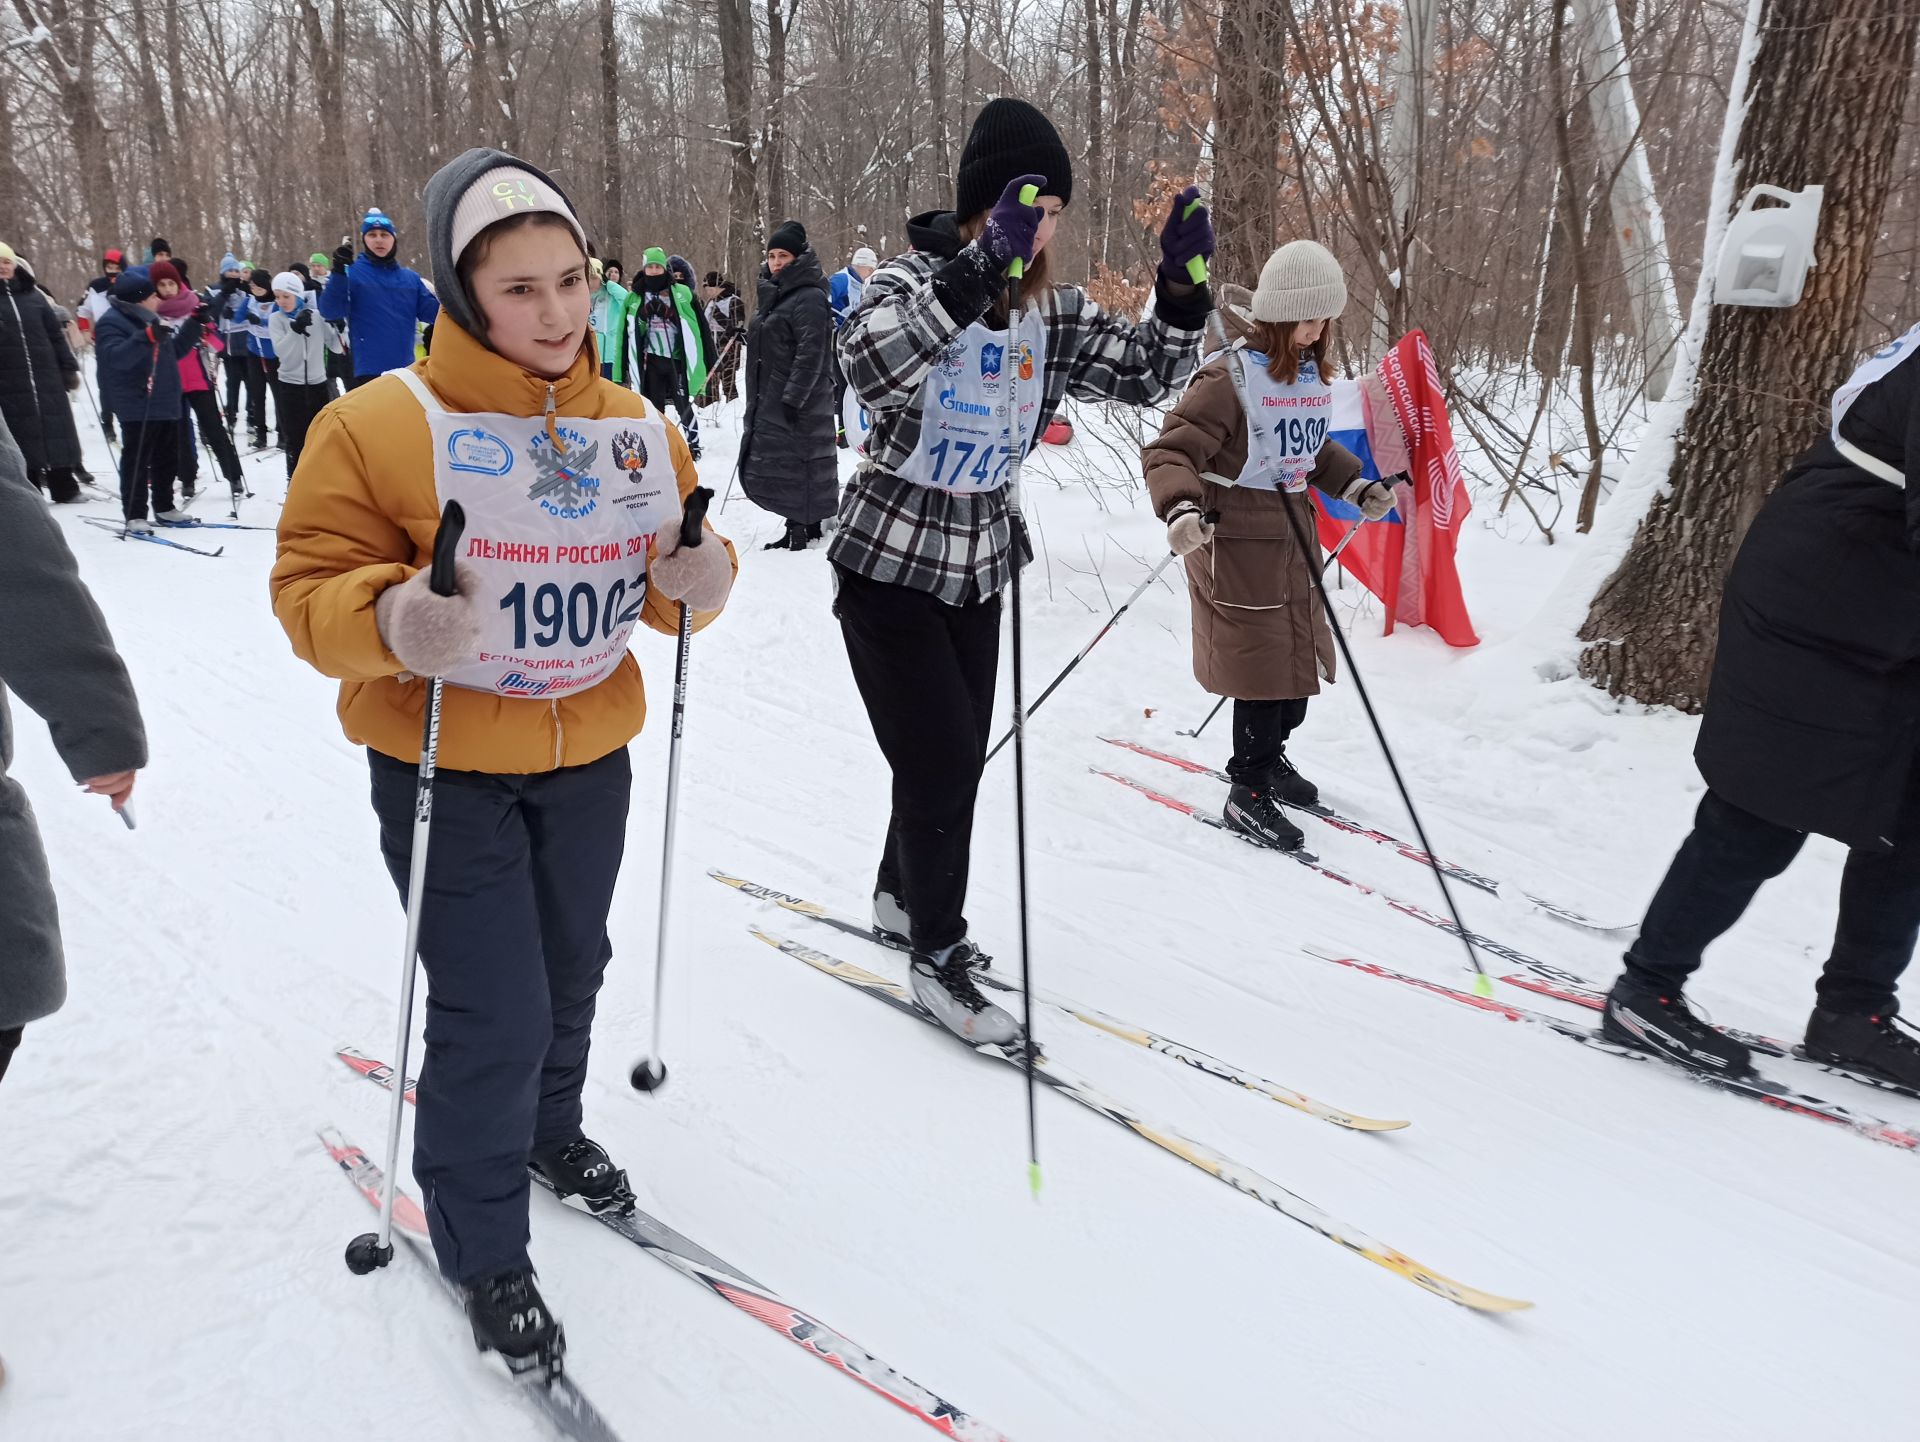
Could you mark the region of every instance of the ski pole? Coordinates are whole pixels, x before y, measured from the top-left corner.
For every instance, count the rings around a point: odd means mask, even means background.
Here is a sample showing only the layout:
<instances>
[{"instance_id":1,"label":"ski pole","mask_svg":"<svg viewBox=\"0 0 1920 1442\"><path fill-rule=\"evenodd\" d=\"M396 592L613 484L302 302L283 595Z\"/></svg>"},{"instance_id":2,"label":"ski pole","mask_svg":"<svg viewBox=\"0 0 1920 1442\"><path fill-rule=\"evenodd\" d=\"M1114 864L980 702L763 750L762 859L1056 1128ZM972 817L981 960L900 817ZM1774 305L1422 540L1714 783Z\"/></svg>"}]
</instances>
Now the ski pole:
<instances>
[{"instance_id":1,"label":"ski pole","mask_svg":"<svg viewBox=\"0 0 1920 1442\"><path fill-rule=\"evenodd\" d=\"M651 1093L663 1085L667 1074L662 1057L662 1027L672 873L674 855L682 739L684 730L686 683L692 628L690 608L683 601L679 606L679 622L662 855L660 896L657 923L651 1052L634 1064L629 1075L634 1090ZM714 493L706 487L697 487L687 496L681 524L681 546L689 550L702 544L705 515Z\"/></svg>"},{"instance_id":2,"label":"ski pole","mask_svg":"<svg viewBox=\"0 0 1920 1442\"><path fill-rule=\"evenodd\" d=\"M1021 549L1026 546L1024 517L1021 504L1020 473L1027 436L1021 427L1017 391L1020 364L1021 324L1019 282L1025 271L1025 259L1016 256L1008 269L1008 430L1011 502L1013 517L1011 593L1012 677L1012 734L1014 745L1016 861L1016 892L1024 1035L1024 1062L1029 1140L1028 1181L1035 1200L1039 1199L1042 1182L1037 1140L1036 1045L1034 1038L1027 872L1025 718L1022 640ZM1028 184L1018 194L1022 205L1036 205L1039 188Z\"/></svg>"},{"instance_id":3,"label":"ski pole","mask_svg":"<svg viewBox=\"0 0 1920 1442\"><path fill-rule=\"evenodd\" d=\"M406 910L406 925L394 1066L396 1082L392 1094L378 1233L357 1235L346 1247L346 1262L351 1272L361 1276L392 1261L392 1230L399 1149L407 1087L401 1081L407 1074L417 955L423 909L444 681L437 676L430 678L417 778ZM450 596L456 593L455 560L466 522L460 502L450 500L443 509L432 553L428 585L436 595Z\"/></svg>"},{"instance_id":4,"label":"ski pole","mask_svg":"<svg viewBox=\"0 0 1920 1442\"><path fill-rule=\"evenodd\" d=\"M1428 837L1359 670L1324 583L1324 572L1310 572L1312 583L1374 733L1378 741L1400 797L1412 821L1419 844L1439 886L1457 936L1466 951L1469 964L1474 973L1473 988L1476 995L1489 998L1494 994L1492 980L1482 963L1456 903L1437 852ZM1305 551L1307 540L1302 523L1291 505L1283 505L1299 546ZM1364 522L1356 523L1346 540L1350 540Z\"/></svg>"},{"instance_id":5,"label":"ski pole","mask_svg":"<svg viewBox=\"0 0 1920 1442\"><path fill-rule=\"evenodd\" d=\"M1326 560L1321 569L1322 575L1336 563L1340 555L1355 538L1364 521L1364 517L1362 521L1356 521ZM1221 697L1200 725L1192 730L1179 730L1177 734L1197 739L1222 708L1228 698Z\"/></svg>"},{"instance_id":6,"label":"ski pole","mask_svg":"<svg viewBox=\"0 0 1920 1442\"><path fill-rule=\"evenodd\" d=\"M1101 629L1048 685L1025 712L1028 717L1037 712L1054 690L1060 686L1087 655L1115 626L1126 612L1177 557L1176 553L1170 551L1111 615ZM983 763L991 761L1007 743L1013 734L1010 730L999 738L987 753Z\"/></svg>"}]
</instances>

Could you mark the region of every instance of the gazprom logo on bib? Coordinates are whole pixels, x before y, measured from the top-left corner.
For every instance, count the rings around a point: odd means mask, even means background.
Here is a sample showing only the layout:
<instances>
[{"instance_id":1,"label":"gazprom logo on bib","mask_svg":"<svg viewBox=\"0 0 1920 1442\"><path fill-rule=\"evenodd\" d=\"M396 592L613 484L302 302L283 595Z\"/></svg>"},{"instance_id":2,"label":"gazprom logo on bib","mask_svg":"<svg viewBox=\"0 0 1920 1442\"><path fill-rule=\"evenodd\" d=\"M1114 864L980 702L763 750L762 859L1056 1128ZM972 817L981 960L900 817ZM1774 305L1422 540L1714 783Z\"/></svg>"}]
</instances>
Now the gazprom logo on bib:
<instances>
[{"instance_id":1,"label":"gazprom logo on bib","mask_svg":"<svg viewBox=\"0 0 1920 1442\"><path fill-rule=\"evenodd\" d=\"M963 414L986 417L994 414L994 408L988 405L972 403L959 400L955 389L947 388L939 392L939 404L942 409Z\"/></svg>"},{"instance_id":2,"label":"gazprom logo on bib","mask_svg":"<svg viewBox=\"0 0 1920 1442\"><path fill-rule=\"evenodd\" d=\"M524 696L538 696L547 692L552 686L552 679L531 677L518 670L508 673L496 680L495 689L505 694Z\"/></svg>"}]
</instances>

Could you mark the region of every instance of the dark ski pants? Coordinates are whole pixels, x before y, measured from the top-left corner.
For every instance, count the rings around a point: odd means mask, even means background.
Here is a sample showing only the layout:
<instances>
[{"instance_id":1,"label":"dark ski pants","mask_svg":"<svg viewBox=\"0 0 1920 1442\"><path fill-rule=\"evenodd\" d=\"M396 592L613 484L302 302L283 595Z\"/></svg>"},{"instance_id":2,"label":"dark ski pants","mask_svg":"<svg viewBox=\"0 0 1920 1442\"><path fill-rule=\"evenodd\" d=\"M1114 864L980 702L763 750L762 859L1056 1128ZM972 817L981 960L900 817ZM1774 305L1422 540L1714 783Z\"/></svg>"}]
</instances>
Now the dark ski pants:
<instances>
[{"instance_id":1,"label":"dark ski pants","mask_svg":"<svg viewBox=\"0 0 1920 1442\"><path fill-rule=\"evenodd\" d=\"M35 488L43 491L56 503L70 503L80 499L80 484L74 468L66 467L56 467L30 473L30 479Z\"/></svg>"},{"instance_id":2,"label":"dark ski pants","mask_svg":"<svg viewBox=\"0 0 1920 1442\"><path fill-rule=\"evenodd\" d=\"M179 458L178 430L184 422L178 419L137 422L123 420L120 473L123 514L128 520L148 518L149 499L155 514L174 509L174 484Z\"/></svg>"},{"instance_id":3,"label":"dark ski pants","mask_svg":"<svg viewBox=\"0 0 1920 1442\"><path fill-rule=\"evenodd\" d=\"M257 435L263 433L266 425L265 408L266 374L261 357L250 353L237 353L237 348L246 346L245 336L228 336L229 349L223 362L226 395L225 412L229 428L237 426L239 418L239 397L243 386L246 394L245 422L250 431Z\"/></svg>"},{"instance_id":4,"label":"dark ski pants","mask_svg":"<svg viewBox=\"0 0 1920 1442\"><path fill-rule=\"evenodd\" d=\"M215 397L210 390L184 392L184 398L197 425L200 439L217 460L221 473L231 487L240 485L242 477L241 465L231 434L223 423ZM185 492L191 496L198 483L198 451L193 442L194 423L182 419L180 430L179 473Z\"/></svg>"},{"instance_id":5,"label":"dark ski pants","mask_svg":"<svg viewBox=\"0 0 1920 1442\"><path fill-rule=\"evenodd\" d=\"M1259 785L1272 773L1283 757L1286 740L1305 719L1308 703L1307 698L1278 700L1233 700L1234 752L1226 770L1233 781Z\"/></svg>"},{"instance_id":6,"label":"dark ski pants","mask_svg":"<svg viewBox=\"0 0 1920 1442\"><path fill-rule=\"evenodd\" d=\"M20 1045L23 1035L24 1027L15 1027L10 1029L0 1030L0 1079L4 1078L13 1055Z\"/></svg>"},{"instance_id":7,"label":"dark ski pants","mask_svg":"<svg viewBox=\"0 0 1920 1442\"><path fill-rule=\"evenodd\" d=\"M595 1001L611 951L606 924L623 849L632 780L625 748L589 764L530 776L442 770L437 774L419 954L426 976L425 1053L419 1075L414 1161L439 1266L452 1281L466 1284L528 1263L528 1156L534 1148L565 1143L581 1135L582 1103ZM371 783L384 860L404 900L409 877L417 767L370 751Z\"/></svg>"},{"instance_id":8,"label":"dark ski pants","mask_svg":"<svg viewBox=\"0 0 1920 1442\"><path fill-rule=\"evenodd\" d=\"M1627 971L1646 985L1679 989L1701 964L1703 949L1735 925L1763 884L1784 872L1803 845L1806 835L1745 812L1709 789L1696 812L1695 828L1681 847L1652 902L1638 938L1626 956ZM1882 1014L1896 1010L1896 984L1912 958L1920 930L1920 764L1907 780L1905 799L1889 849L1851 850L1842 875L1835 942L1815 989L1820 1006L1843 1013Z\"/></svg>"},{"instance_id":9,"label":"dark ski pants","mask_svg":"<svg viewBox=\"0 0 1920 1442\"><path fill-rule=\"evenodd\" d=\"M968 935L964 914L975 798L989 740L999 652L1001 605L998 597L953 607L924 592L868 579L836 566L838 590L835 604L853 673L877 740L892 770L892 812L876 886L901 898L909 913L914 950L933 952Z\"/></svg>"},{"instance_id":10,"label":"dark ski pants","mask_svg":"<svg viewBox=\"0 0 1920 1442\"><path fill-rule=\"evenodd\" d=\"M687 389L677 361L649 354L642 357L642 394L664 414L670 405L677 413L681 430L695 459L700 456L700 440L697 414L687 395Z\"/></svg>"},{"instance_id":11,"label":"dark ski pants","mask_svg":"<svg viewBox=\"0 0 1920 1442\"><path fill-rule=\"evenodd\" d=\"M332 398L329 383L324 381L303 385L282 381L278 387L278 399L282 408L281 433L286 456L287 474L291 478L298 463L310 425Z\"/></svg>"},{"instance_id":12,"label":"dark ski pants","mask_svg":"<svg viewBox=\"0 0 1920 1442\"><path fill-rule=\"evenodd\" d=\"M104 437L110 447L114 444L116 439L114 414L106 403L106 381L99 364L98 355L96 350L96 379L95 394L98 398L97 411Z\"/></svg>"}]
</instances>

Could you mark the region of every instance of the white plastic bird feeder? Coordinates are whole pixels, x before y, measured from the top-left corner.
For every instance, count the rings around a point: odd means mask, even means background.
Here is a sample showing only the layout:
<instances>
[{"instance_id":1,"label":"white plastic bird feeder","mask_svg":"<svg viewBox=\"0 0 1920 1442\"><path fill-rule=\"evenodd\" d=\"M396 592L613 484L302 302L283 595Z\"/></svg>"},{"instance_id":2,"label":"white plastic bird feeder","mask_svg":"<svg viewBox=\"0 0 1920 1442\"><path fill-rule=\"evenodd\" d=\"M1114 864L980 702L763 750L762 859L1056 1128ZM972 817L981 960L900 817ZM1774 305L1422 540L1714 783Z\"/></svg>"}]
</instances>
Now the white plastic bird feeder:
<instances>
[{"instance_id":1,"label":"white plastic bird feeder","mask_svg":"<svg viewBox=\"0 0 1920 1442\"><path fill-rule=\"evenodd\" d=\"M1796 193L1769 185L1756 185L1746 194L1737 213L1729 220L1713 291L1714 304L1777 308L1791 307L1801 300L1807 275L1815 264L1814 245L1825 187L1816 184ZM1756 208L1760 199L1769 198L1782 204Z\"/></svg>"}]
</instances>

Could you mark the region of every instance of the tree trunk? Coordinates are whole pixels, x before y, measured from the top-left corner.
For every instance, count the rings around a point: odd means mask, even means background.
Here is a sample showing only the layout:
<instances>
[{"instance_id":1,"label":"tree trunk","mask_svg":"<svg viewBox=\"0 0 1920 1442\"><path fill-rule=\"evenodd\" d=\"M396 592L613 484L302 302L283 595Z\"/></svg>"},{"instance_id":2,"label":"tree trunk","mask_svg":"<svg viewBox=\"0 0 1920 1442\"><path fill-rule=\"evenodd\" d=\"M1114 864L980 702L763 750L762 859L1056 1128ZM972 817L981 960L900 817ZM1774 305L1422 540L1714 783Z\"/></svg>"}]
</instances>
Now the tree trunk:
<instances>
[{"instance_id":1,"label":"tree trunk","mask_svg":"<svg viewBox=\"0 0 1920 1442\"><path fill-rule=\"evenodd\" d=\"M753 31L747 0L717 0L722 67L722 84L731 159L726 253L729 276L751 301L758 241L755 218L756 166L752 142Z\"/></svg>"},{"instance_id":2,"label":"tree trunk","mask_svg":"<svg viewBox=\"0 0 1920 1442\"><path fill-rule=\"evenodd\" d=\"M1222 279L1252 285L1271 250L1277 233L1279 130L1286 113L1285 83L1279 68L1286 50L1282 7L1289 0L1226 0L1217 47L1214 155L1215 194L1214 221L1217 231L1217 271Z\"/></svg>"},{"instance_id":3,"label":"tree trunk","mask_svg":"<svg viewBox=\"0 0 1920 1442\"><path fill-rule=\"evenodd\" d=\"M29 0L14 0L14 8L29 31L46 24L50 38L32 49L41 56L58 96L77 155L82 183L77 187L83 197L92 243L91 265L105 247L121 244L119 190L115 176L110 135L100 111L92 66L90 33L78 33L65 0L57 0L42 7Z\"/></svg>"},{"instance_id":4,"label":"tree trunk","mask_svg":"<svg viewBox=\"0 0 1920 1442\"><path fill-rule=\"evenodd\" d=\"M1086 118L1088 190L1091 197L1089 234L1091 259L1104 261L1106 257L1102 242L1106 232L1106 180L1104 159L1103 68L1100 19L1100 0L1083 0L1087 114Z\"/></svg>"},{"instance_id":5,"label":"tree trunk","mask_svg":"<svg viewBox=\"0 0 1920 1442\"><path fill-rule=\"evenodd\" d=\"M767 64L768 76L763 154L767 178L767 226L772 229L788 219L787 164L784 106L787 88L788 34L800 0L789 0L786 12L782 14L782 0L766 0L769 35Z\"/></svg>"},{"instance_id":6,"label":"tree trunk","mask_svg":"<svg viewBox=\"0 0 1920 1442\"><path fill-rule=\"evenodd\" d=\"M1827 187L1816 251L1820 259L1799 305L1785 309L1714 307L1710 314L1692 402L1678 435L1666 493L1656 499L1622 564L1597 593L1582 632L1581 673L1615 695L1697 712L1704 700L1716 642L1722 582L1745 529L1791 459L1824 431L1829 397L1854 364L1861 302L1874 252L1920 27L1920 0L1760 0L1759 35L1736 152L1736 172L1745 183Z\"/></svg>"},{"instance_id":7,"label":"tree trunk","mask_svg":"<svg viewBox=\"0 0 1920 1442\"><path fill-rule=\"evenodd\" d=\"M1436 20L1434 0L1403 0L1395 50L1389 65L1396 93L1380 151L1386 178L1387 217L1379 249L1390 282L1376 293L1372 342L1372 352L1383 357L1406 327L1412 236L1420 201L1420 158L1423 153Z\"/></svg>"},{"instance_id":8,"label":"tree trunk","mask_svg":"<svg viewBox=\"0 0 1920 1442\"><path fill-rule=\"evenodd\" d=\"M352 220L342 75L345 35L344 0L333 0L330 25L324 25L317 0L300 0L299 11L309 50L321 124L321 139L316 164L317 180L325 205L340 207L345 219Z\"/></svg>"},{"instance_id":9,"label":"tree trunk","mask_svg":"<svg viewBox=\"0 0 1920 1442\"><path fill-rule=\"evenodd\" d=\"M602 155L602 216L600 251L603 257L625 258L624 229L624 169L619 130L619 52L613 0L601 0L598 7L601 56L600 112Z\"/></svg>"},{"instance_id":10,"label":"tree trunk","mask_svg":"<svg viewBox=\"0 0 1920 1442\"><path fill-rule=\"evenodd\" d=\"M946 21L944 0L927 0L929 97L933 159L937 193L950 193L954 186L951 158L946 83Z\"/></svg>"}]
</instances>

